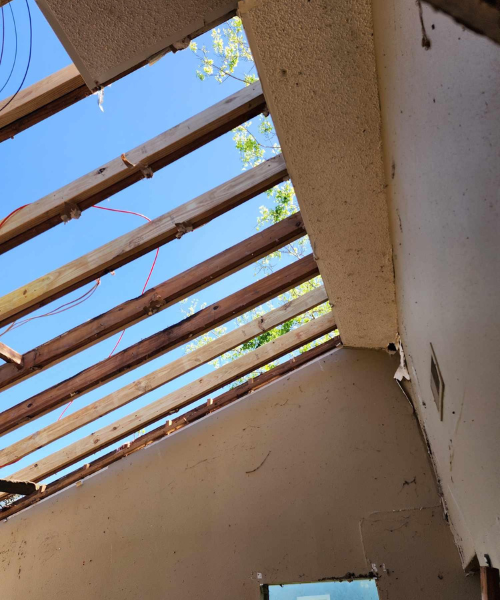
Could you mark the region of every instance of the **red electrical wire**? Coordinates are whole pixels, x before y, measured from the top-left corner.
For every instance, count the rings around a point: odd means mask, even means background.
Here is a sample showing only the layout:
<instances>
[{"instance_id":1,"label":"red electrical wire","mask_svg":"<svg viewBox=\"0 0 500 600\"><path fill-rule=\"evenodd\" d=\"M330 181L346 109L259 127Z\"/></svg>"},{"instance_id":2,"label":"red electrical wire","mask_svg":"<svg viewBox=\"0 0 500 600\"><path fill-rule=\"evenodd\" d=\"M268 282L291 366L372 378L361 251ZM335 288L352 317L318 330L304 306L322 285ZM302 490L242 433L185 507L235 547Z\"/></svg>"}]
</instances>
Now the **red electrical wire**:
<instances>
[{"instance_id":1,"label":"red electrical wire","mask_svg":"<svg viewBox=\"0 0 500 600\"><path fill-rule=\"evenodd\" d=\"M62 305L52 310L45 314L31 317L20 322L14 321L0 336L0 337L13 330L33 320L40 318L59 314L82 303L91 297L100 284L100 277L91 289L78 298ZM138 212L112 208L94 205L92 208L137 216L151 222L150 218ZM152 275L156 264L159 252L159 248L157 248L155 254L153 262L141 292L141 296L144 293ZM0 223L0 228L17 212L29 205L27 204L17 208L4 218ZM125 331L124 329L120 335L108 358L114 354L124 335ZM64 409L58 418L59 421L73 402L72 400Z\"/></svg>"},{"instance_id":2,"label":"red electrical wire","mask_svg":"<svg viewBox=\"0 0 500 600\"><path fill-rule=\"evenodd\" d=\"M149 222L151 222L150 218L142 214L137 212L111 208L99 206L94 205L93 208L115 212L134 215L138 216L143 218ZM141 292L141 296L144 293L151 277L158 257L159 252L159 248L157 248L153 262ZM108 356L109 359L113 355L120 343L125 333L125 328L121 333L115 345ZM61 420L65 413L72 404L74 400L71 400L65 407L59 416L57 420Z\"/></svg>"},{"instance_id":3,"label":"red electrical wire","mask_svg":"<svg viewBox=\"0 0 500 600\"><path fill-rule=\"evenodd\" d=\"M17 212L29 205L30 204L26 204L17 208L4 218L0 223L0 229L7 221L11 217Z\"/></svg>"}]
</instances>

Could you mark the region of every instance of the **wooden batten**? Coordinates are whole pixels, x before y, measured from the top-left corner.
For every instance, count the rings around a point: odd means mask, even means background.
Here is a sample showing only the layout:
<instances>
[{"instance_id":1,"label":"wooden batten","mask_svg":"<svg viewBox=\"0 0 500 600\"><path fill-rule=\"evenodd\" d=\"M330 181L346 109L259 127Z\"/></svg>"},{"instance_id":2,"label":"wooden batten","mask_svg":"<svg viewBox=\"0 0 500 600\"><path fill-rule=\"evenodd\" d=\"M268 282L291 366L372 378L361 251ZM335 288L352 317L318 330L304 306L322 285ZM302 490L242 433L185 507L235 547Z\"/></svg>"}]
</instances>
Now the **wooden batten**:
<instances>
[{"instance_id":1,"label":"wooden batten","mask_svg":"<svg viewBox=\"0 0 500 600\"><path fill-rule=\"evenodd\" d=\"M154 402L119 420L13 474L12 479L27 479L38 482L53 474L58 472L137 431L175 412L234 381L332 331L336 328L333 314L330 312L272 340L260 347Z\"/></svg>"},{"instance_id":2,"label":"wooden batten","mask_svg":"<svg viewBox=\"0 0 500 600\"><path fill-rule=\"evenodd\" d=\"M125 160L120 156L58 190L31 204L11 216L0 229L0 254L14 247L73 216L78 217L84 210L127 187L211 141L261 112L265 106L265 100L258 82L241 90L165 132L124 154ZM68 79L66 86L71 85L76 68L72 65L64 79ZM3 113L0 111L0 128ZM7 113L15 110L9 106ZM17 97L13 104L21 102ZM8 118L8 114L3 116L4 120Z\"/></svg>"},{"instance_id":3,"label":"wooden batten","mask_svg":"<svg viewBox=\"0 0 500 600\"><path fill-rule=\"evenodd\" d=\"M57 363L162 310L243 268L272 252L305 235L305 229L300 212L281 221L226 250L202 262L188 270L146 291L143 295L123 303L104 313L23 354L23 365L7 364L0 366L0 389L6 389L14 384L24 380Z\"/></svg>"},{"instance_id":4,"label":"wooden batten","mask_svg":"<svg viewBox=\"0 0 500 600\"><path fill-rule=\"evenodd\" d=\"M265 332L270 330L293 318L310 310L327 301L326 289L322 286L281 306L250 322L175 360L85 407L61 420L55 422L0 451L0 465L10 464L68 434L123 406L185 374Z\"/></svg>"},{"instance_id":5,"label":"wooden batten","mask_svg":"<svg viewBox=\"0 0 500 600\"><path fill-rule=\"evenodd\" d=\"M5 344L0 341L0 358L7 362L7 363L15 365L16 370L19 370L23 365L23 357L22 355Z\"/></svg>"},{"instance_id":6,"label":"wooden batten","mask_svg":"<svg viewBox=\"0 0 500 600\"><path fill-rule=\"evenodd\" d=\"M0 326L5 325L113 270L118 268L163 245L181 237L186 233L199 227L281 182L287 177L286 165L281 154L273 158L182 205L138 228L22 287L0 298Z\"/></svg>"},{"instance_id":7,"label":"wooden batten","mask_svg":"<svg viewBox=\"0 0 500 600\"><path fill-rule=\"evenodd\" d=\"M211 305L178 323L159 332L92 366L72 377L0 413L0 435L13 430L32 420L97 387L175 348L221 324L269 300L299 284L309 280L320 273L312 254Z\"/></svg>"},{"instance_id":8,"label":"wooden batten","mask_svg":"<svg viewBox=\"0 0 500 600\"><path fill-rule=\"evenodd\" d=\"M231 389L208 401L204 404L184 413L151 431L93 461L50 483L46 486L41 486L37 492L26 498L21 499L0 510L0 518L4 519L34 504L59 492L89 476L94 474L121 459L146 447L151 444L164 438L240 399L245 398L253 392L287 375L306 364L341 345L340 337L335 337L277 366L273 369L247 381L240 385Z\"/></svg>"},{"instance_id":9,"label":"wooden batten","mask_svg":"<svg viewBox=\"0 0 500 600\"><path fill-rule=\"evenodd\" d=\"M45 111L55 103L61 103L61 100L71 98L74 102L91 94L75 65L71 64L19 92L14 98L10 97L0 101L0 143L27 127L14 125L29 121L31 116ZM58 110L51 110L51 115L65 107L61 104ZM46 114L43 118L50 115Z\"/></svg>"}]
</instances>

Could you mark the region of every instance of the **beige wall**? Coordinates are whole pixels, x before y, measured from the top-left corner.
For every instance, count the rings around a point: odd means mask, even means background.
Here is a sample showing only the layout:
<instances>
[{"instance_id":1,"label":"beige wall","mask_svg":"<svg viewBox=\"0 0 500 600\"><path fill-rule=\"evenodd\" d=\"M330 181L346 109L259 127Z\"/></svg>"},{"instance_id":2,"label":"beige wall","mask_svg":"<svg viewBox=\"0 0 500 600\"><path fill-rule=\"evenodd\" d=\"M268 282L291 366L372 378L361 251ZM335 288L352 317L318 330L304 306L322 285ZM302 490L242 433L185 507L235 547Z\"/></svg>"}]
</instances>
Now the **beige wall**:
<instances>
[{"instance_id":1,"label":"beige wall","mask_svg":"<svg viewBox=\"0 0 500 600\"><path fill-rule=\"evenodd\" d=\"M458 600L479 598L478 579L464 577L450 531L443 519L433 473L412 411L392 378L396 361L381 351L337 350L279 381L144 450L111 466L106 470L0 524L0 575L2 600L34 599L109 600L219 599L259 600L259 584L304 581L370 572L373 562L380 575L380 596L385 600Z\"/></svg>"},{"instance_id":2,"label":"beige wall","mask_svg":"<svg viewBox=\"0 0 500 600\"><path fill-rule=\"evenodd\" d=\"M465 29L423 4L423 22L432 47L427 51L421 45L422 33L417 6L413 0L374 0L374 21L383 123L386 177L389 184L400 327L416 395L416 404L428 435L460 548L466 564L476 552L482 565L487 552L496 567L500 567L500 283L500 46ZM432 342L445 383L443 421L439 417L430 390L430 347Z\"/></svg>"},{"instance_id":3,"label":"beige wall","mask_svg":"<svg viewBox=\"0 0 500 600\"><path fill-rule=\"evenodd\" d=\"M358 347L385 348L396 339L397 329L394 277L382 156L379 106L370 0L244 0L238 5L299 203L344 344Z\"/></svg>"}]
</instances>

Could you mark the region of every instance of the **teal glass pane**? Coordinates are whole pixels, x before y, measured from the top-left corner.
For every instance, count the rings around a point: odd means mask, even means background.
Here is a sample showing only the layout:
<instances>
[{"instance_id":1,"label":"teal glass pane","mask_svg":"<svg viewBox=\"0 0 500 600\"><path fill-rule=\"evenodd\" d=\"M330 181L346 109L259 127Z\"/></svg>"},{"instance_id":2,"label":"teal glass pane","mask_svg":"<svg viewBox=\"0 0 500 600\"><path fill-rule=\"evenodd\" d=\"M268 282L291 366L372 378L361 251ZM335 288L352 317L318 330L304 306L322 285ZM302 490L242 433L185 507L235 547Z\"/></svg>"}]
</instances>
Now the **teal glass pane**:
<instances>
[{"instance_id":1,"label":"teal glass pane","mask_svg":"<svg viewBox=\"0 0 500 600\"><path fill-rule=\"evenodd\" d=\"M374 580L358 580L350 582L346 581L338 582L323 582L299 584L273 585L269 585L269 600L378 600L378 595L375 582Z\"/></svg>"}]
</instances>

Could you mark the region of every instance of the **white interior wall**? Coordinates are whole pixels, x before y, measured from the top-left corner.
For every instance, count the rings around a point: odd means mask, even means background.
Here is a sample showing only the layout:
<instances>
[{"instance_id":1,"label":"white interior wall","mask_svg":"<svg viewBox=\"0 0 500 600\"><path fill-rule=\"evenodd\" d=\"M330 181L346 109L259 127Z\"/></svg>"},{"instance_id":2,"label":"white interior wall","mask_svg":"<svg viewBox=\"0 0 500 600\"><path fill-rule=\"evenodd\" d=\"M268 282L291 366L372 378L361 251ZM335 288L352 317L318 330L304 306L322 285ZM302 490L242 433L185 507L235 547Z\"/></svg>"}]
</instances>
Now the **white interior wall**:
<instances>
[{"instance_id":1,"label":"white interior wall","mask_svg":"<svg viewBox=\"0 0 500 600\"><path fill-rule=\"evenodd\" d=\"M465 29L423 4L423 23L431 45L427 51L422 46L423 33L417 4L412 0L374 0L374 23L382 117L385 166L390 205L400 329L408 359L417 408L428 436L464 563L469 563L476 551L481 564L485 564L484 554L489 554L495 567L500 567L500 318L500 46ZM434 348L445 385L443 421L439 417L430 389L430 343Z\"/></svg>"}]
</instances>

